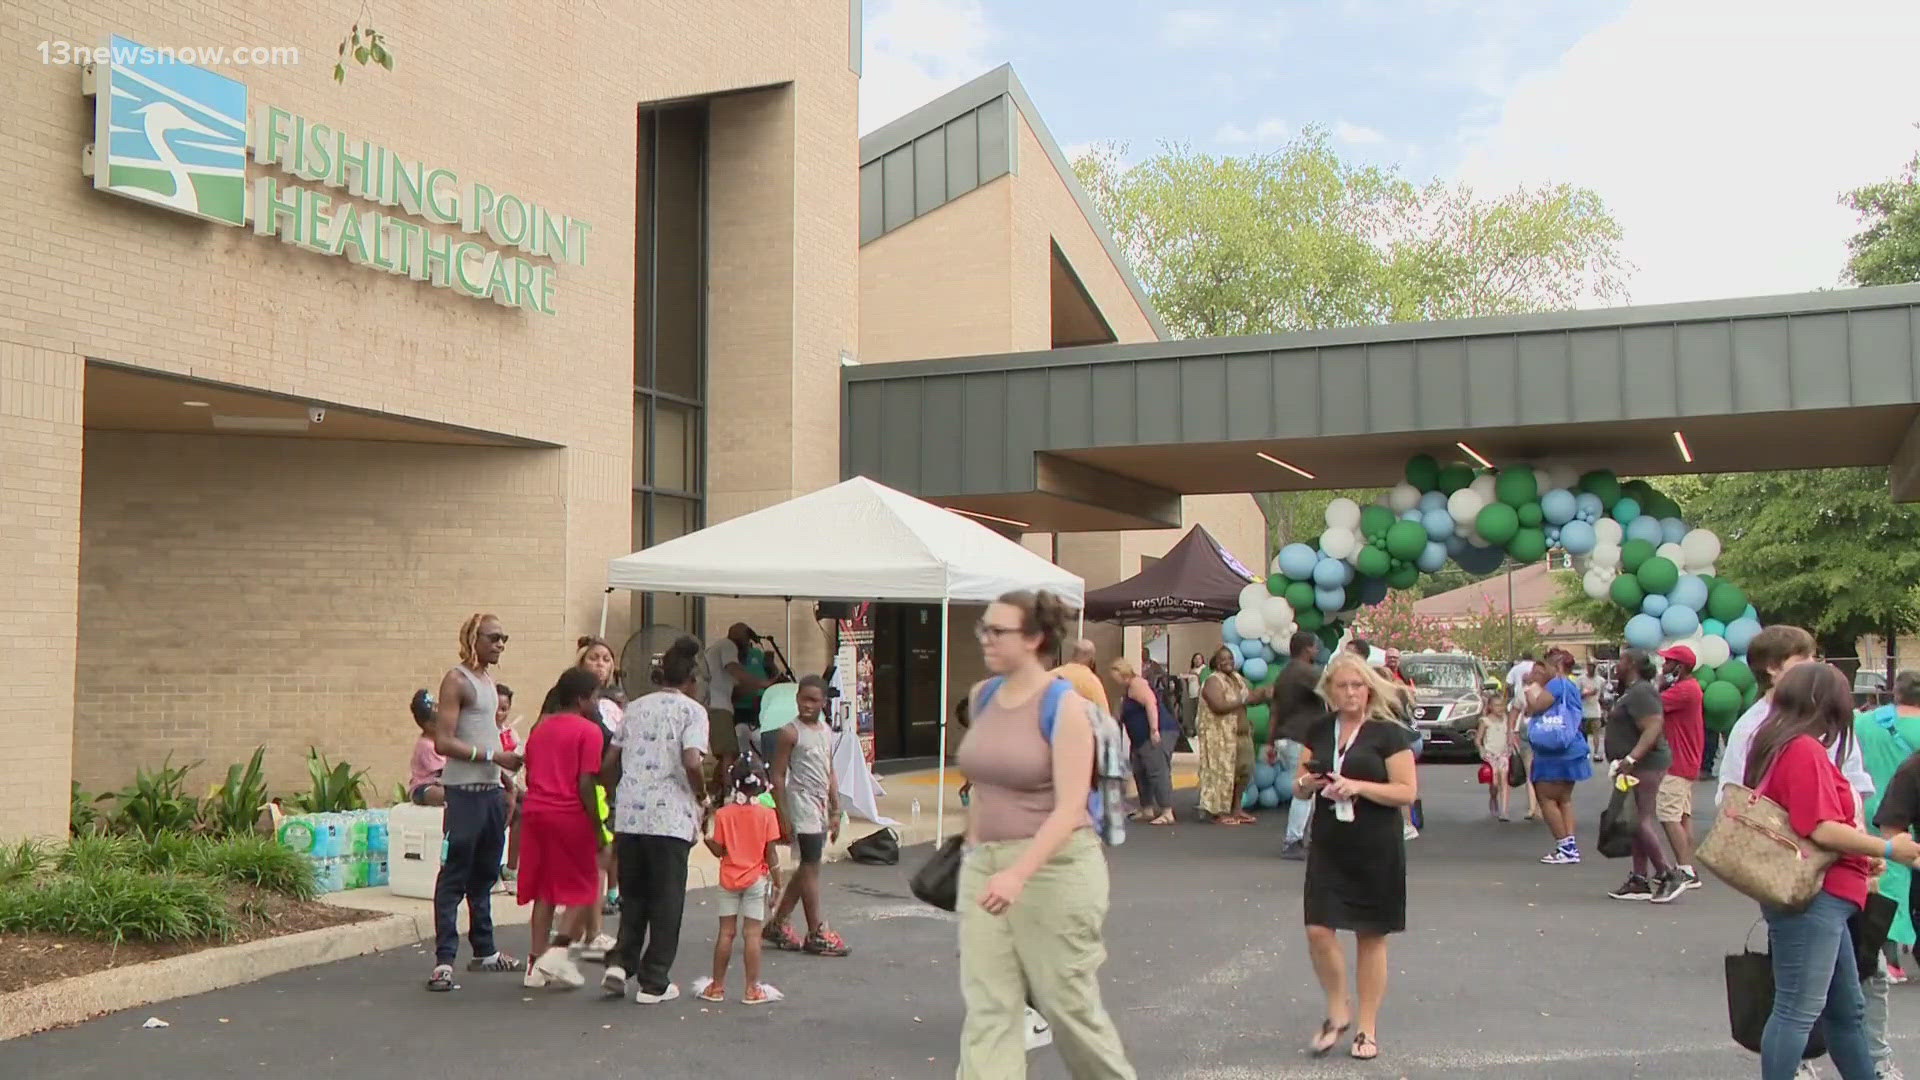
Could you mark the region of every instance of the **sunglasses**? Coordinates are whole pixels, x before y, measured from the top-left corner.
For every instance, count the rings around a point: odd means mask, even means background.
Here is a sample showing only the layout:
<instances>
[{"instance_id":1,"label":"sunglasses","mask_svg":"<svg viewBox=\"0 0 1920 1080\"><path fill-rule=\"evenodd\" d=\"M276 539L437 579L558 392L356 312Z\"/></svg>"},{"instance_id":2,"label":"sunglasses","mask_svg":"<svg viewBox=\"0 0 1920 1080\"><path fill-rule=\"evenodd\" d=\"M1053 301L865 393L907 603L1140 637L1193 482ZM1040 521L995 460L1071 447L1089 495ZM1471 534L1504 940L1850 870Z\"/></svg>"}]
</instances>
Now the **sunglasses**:
<instances>
[{"instance_id":1,"label":"sunglasses","mask_svg":"<svg viewBox=\"0 0 1920 1080\"><path fill-rule=\"evenodd\" d=\"M497 632L483 635L483 639L489 643L493 644L504 645L508 643L509 639L509 634Z\"/></svg>"}]
</instances>

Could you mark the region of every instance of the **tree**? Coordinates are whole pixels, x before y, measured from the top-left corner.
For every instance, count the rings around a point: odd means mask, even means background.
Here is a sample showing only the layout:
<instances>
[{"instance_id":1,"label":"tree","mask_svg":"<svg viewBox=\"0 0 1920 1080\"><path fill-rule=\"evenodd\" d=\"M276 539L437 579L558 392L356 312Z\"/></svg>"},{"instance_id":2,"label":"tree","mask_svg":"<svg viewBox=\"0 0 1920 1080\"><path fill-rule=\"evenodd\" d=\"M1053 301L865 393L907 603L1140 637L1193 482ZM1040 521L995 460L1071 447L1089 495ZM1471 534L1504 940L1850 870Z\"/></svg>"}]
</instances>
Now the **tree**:
<instances>
[{"instance_id":1,"label":"tree","mask_svg":"<svg viewBox=\"0 0 1920 1080\"><path fill-rule=\"evenodd\" d=\"M1490 660L1510 660L1530 651L1538 652L1545 638L1537 622L1531 618L1514 616L1488 598L1478 611L1451 626L1449 633L1456 649Z\"/></svg>"},{"instance_id":2,"label":"tree","mask_svg":"<svg viewBox=\"0 0 1920 1080\"><path fill-rule=\"evenodd\" d=\"M1839 201L1860 216L1862 230L1848 241L1849 255L1844 271L1845 280L1860 286L1896 284L1920 280L1920 154L1916 154L1896 177L1845 192Z\"/></svg>"},{"instance_id":3,"label":"tree","mask_svg":"<svg viewBox=\"0 0 1920 1080\"><path fill-rule=\"evenodd\" d=\"M1764 621L1796 624L1812 632L1828 657L1854 657L1858 637L1878 634L1891 645L1902 635L1920 630L1920 511L1892 501L1884 468L1849 468L1699 477L1700 491L1685 508L1691 524L1711 529L1721 536L1724 550L1716 566L1719 576L1744 588Z\"/></svg>"},{"instance_id":4,"label":"tree","mask_svg":"<svg viewBox=\"0 0 1920 1080\"><path fill-rule=\"evenodd\" d=\"M1616 643L1624 640L1626 623L1632 614L1608 598L1592 599L1585 594L1582 574L1569 571L1560 571L1553 574L1559 591L1555 597L1548 601L1548 610L1556 619L1583 624L1603 640Z\"/></svg>"},{"instance_id":5,"label":"tree","mask_svg":"<svg viewBox=\"0 0 1920 1080\"><path fill-rule=\"evenodd\" d=\"M1076 174L1128 257L1170 331L1194 337L1258 334L1562 309L1583 301L1622 302L1629 265L1619 253L1620 227L1595 192L1562 184L1484 199L1463 184L1414 184L1394 170L1343 162L1324 131L1311 128L1277 152L1217 157L1171 144L1146 161L1128 167L1122 144L1100 144L1075 161ZM1257 497L1267 518L1270 545L1280 537L1301 537L1309 515L1290 496Z\"/></svg>"},{"instance_id":6,"label":"tree","mask_svg":"<svg viewBox=\"0 0 1920 1080\"><path fill-rule=\"evenodd\" d=\"M349 59L364 67L371 61L391 72L396 61L383 33L371 27L369 5L363 0L360 20L354 23L348 36L342 39L338 48L337 61L332 71L332 77L337 83L344 82L347 71L346 64Z\"/></svg>"},{"instance_id":7,"label":"tree","mask_svg":"<svg viewBox=\"0 0 1920 1080\"><path fill-rule=\"evenodd\" d=\"M1415 596L1409 591L1392 591L1379 605L1363 608L1353 621L1353 633L1382 648L1391 647L1409 651L1446 651L1453 647L1447 626L1438 620L1415 611Z\"/></svg>"},{"instance_id":8,"label":"tree","mask_svg":"<svg viewBox=\"0 0 1920 1080\"><path fill-rule=\"evenodd\" d=\"M1266 558L1269 565L1282 546L1296 541L1316 546L1320 535L1325 529L1325 514L1327 506L1336 498L1347 497L1364 506L1375 500L1385 489L1371 488L1367 489L1333 489L1310 491L1255 493L1253 497L1263 513L1266 525Z\"/></svg>"}]
</instances>

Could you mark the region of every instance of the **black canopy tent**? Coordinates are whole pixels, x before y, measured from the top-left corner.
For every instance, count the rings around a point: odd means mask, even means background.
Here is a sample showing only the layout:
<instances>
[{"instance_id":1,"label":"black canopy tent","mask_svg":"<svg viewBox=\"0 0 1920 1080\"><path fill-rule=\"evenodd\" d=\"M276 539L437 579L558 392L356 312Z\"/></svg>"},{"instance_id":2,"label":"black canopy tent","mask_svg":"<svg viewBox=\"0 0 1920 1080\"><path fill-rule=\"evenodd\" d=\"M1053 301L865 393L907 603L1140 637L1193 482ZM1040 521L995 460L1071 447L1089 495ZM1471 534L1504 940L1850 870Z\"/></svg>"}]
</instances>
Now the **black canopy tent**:
<instances>
[{"instance_id":1,"label":"black canopy tent","mask_svg":"<svg viewBox=\"0 0 1920 1080\"><path fill-rule=\"evenodd\" d=\"M1240 595L1253 576L1202 527L1196 525L1165 557L1131 578L1086 594L1086 619L1128 626L1224 621L1240 611Z\"/></svg>"}]
</instances>

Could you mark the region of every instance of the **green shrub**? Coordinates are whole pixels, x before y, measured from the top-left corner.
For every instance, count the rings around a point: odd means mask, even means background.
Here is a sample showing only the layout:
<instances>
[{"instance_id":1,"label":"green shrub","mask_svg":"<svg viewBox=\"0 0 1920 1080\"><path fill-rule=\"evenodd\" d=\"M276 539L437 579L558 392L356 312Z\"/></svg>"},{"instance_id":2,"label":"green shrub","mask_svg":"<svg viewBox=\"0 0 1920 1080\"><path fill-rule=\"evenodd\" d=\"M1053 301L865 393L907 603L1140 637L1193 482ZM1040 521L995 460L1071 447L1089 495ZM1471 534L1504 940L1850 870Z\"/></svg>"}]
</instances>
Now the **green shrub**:
<instances>
[{"instance_id":1,"label":"green shrub","mask_svg":"<svg viewBox=\"0 0 1920 1080\"><path fill-rule=\"evenodd\" d=\"M45 842L35 838L27 838L11 846L0 846L0 887L32 881L54 864L54 852Z\"/></svg>"},{"instance_id":2,"label":"green shrub","mask_svg":"<svg viewBox=\"0 0 1920 1080\"><path fill-rule=\"evenodd\" d=\"M234 764L229 766L224 783L213 789L201 807L200 817L204 831L221 836L253 832L261 809L269 799L263 768L264 747L257 747L247 765Z\"/></svg>"},{"instance_id":3,"label":"green shrub","mask_svg":"<svg viewBox=\"0 0 1920 1080\"><path fill-rule=\"evenodd\" d=\"M134 782L111 796L117 804L110 821L115 831L135 833L150 837L162 832L187 832L193 830L198 814L198 800L186 792L185 777L199 762L175 768L170 765L170 754L157 771L138 768Z\"/></svg>"},{"instance_id":4,"label":"green shrub","mask_svg":"<svg viewBox=\"0 0 1920 1080\"><path fill-rule=\"evenodd\" d=\"M0 932L19 933L34 932L84 937L116 944L129 941L164 942L228 938L234 928L222 887L207 878L181 875L152 875L126 869L111 869L94 872L60 876L40 883L0 886Z\"/></svg>"},{"instance_id":5,"label":"green shrub","mask_svg":"<svg viewBox=\"0 0 1920 1080\"><path fill-rule=\"evenodd\" d=\"M197 842L183 868L222 883L251 886L297 899L311 899L318 895L315 864L305 856L281 845L273 838L261 836L234 836L222 840Z\"/></svg>"},{"instance_id":6,"label":"green shrub","mask_svg":"<svg viewBox=\"0 0 1920 1080\"><path fill-rule=\"evenodd\" d=\"M133 854L132 867L150 873L191 872L195 853L205 843L203 839L191 834L175 832L162 832L143 839L129 837L136 845Z\"/></svg>"},{"instance_id":7,"label":"green shrub","mask_svg":"<svg viewBox=\"0 0 1920 1080\"><path fill-rule=\"evenodd\" d=\"M69 829L70 835L75 836L96 833L104 829L106 825L105 817L96 805L114 797L112 793L96 795L84 790L78 781L72 781L70 787L70 806Z\"/></svg>"},{"instance_id":8,"label":"green shrub","mask_svg":"<svg viewBox=\"0 0 1920 1080\"><path fill-rule=\"evenodd\" d=\"M60 854L57 863L58 869L69 874L85 875L132 868L141 857L142 847L130 837L97 834L74 837Z\"/></svg>"},{"instance_id":9,"label":"green shrub","mask_svg":"<svg viewBox=\"0 0 1920 1080\"><path fill-rule=\"evenodd\" d=\"M312 787L309 792L293 797L297 808L306 813L322 813L343 812L367 808L364 791L367 769L353 771L347 762L331 763L315 748L310 747L307 761Z\"/></svg>"}]
</instances>

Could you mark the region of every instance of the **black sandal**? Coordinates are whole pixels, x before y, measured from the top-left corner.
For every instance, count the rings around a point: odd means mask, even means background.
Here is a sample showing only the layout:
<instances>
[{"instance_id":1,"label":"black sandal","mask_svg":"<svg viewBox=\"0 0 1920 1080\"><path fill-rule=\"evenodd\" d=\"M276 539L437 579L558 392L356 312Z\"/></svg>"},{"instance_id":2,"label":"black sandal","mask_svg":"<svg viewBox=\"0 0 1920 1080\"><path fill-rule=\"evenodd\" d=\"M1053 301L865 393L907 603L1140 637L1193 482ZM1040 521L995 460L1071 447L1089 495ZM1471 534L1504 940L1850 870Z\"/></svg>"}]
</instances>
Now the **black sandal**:
<instances>
[{"instance_id":1,"label":"black sandal","mask_svg":"<svg viewBox=\"0 0 1920 1080\"><path fill-rule=\"evenodd\" d=\"M441 964L434 968L426 985L427 990L435 992L449 992L454 989L453 972L451 965Z\"/></svg>"},{"instance_id":2,"label":"black sandal","mask_svg":"<svg viewBox=\"0 0 1920 1080\"><path fill-rule=\"evenodd\" d=\"M1356 1060L1367 1061L1375 1060L1379 1053L1379 1045L1371 1036L1364 1032L1360 1032L1355 1035L1350 1048L1350 1057Z\"/></svg>"},{"instance_id":3,"label":"black sandal","mask_svg":"<svg viewBox=\"0 0 1920 1080\"><path fill-rule=\"evenodd\" d=\"M1336 1026L1329 1017L1324 1020L1317 1036L1309 1045L1309 1053L1316 1058L1325 1057L1336 1046L1340 1038L1351 1027L1351 1021ZM1321 1045L1322 1040L1326 1041Z\"/></svg>"}]
</instances>

